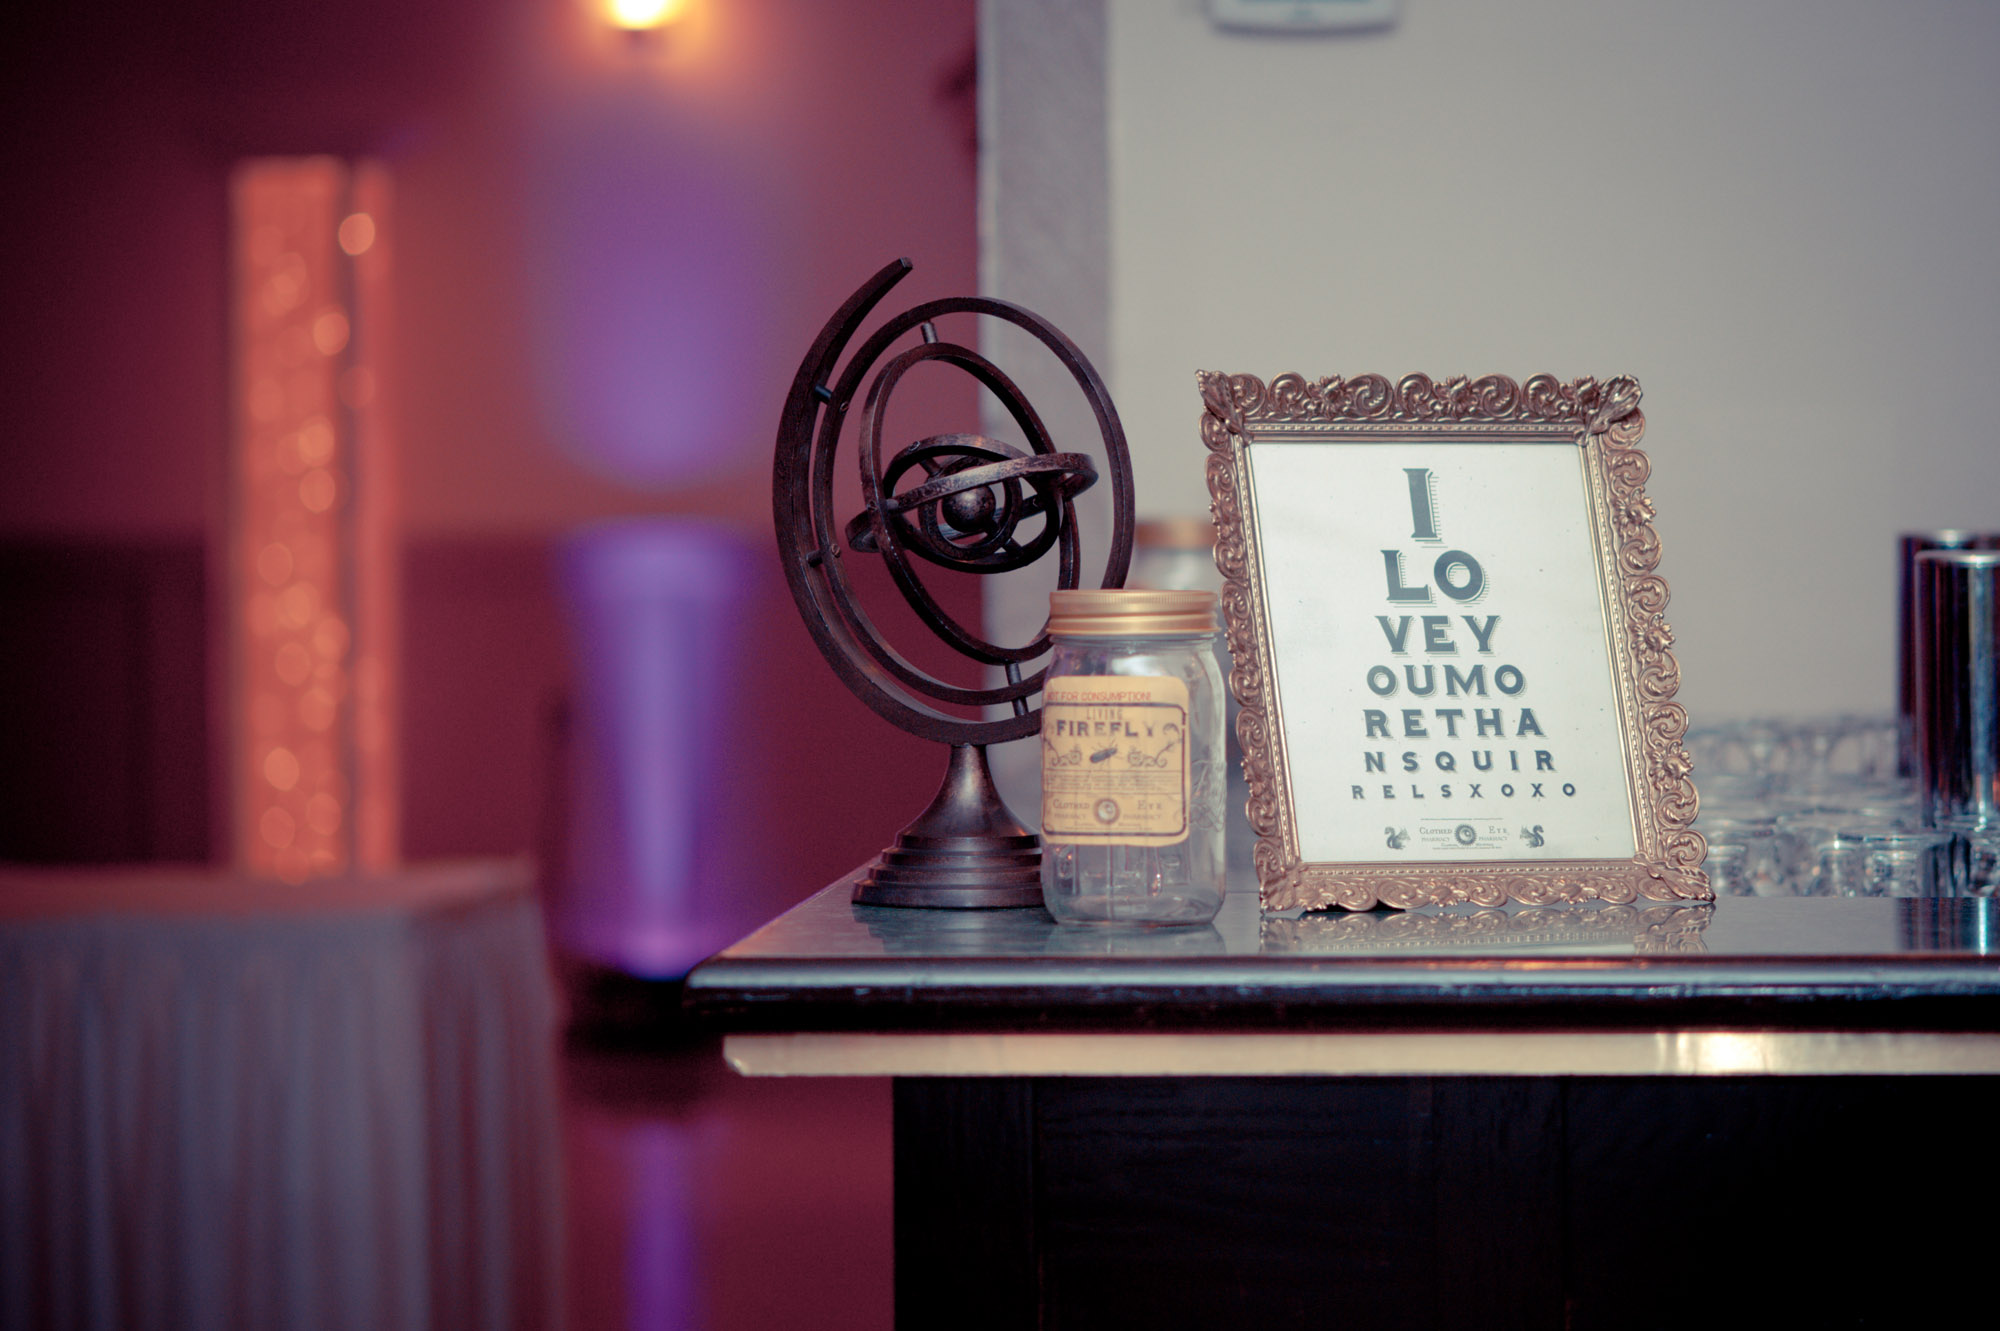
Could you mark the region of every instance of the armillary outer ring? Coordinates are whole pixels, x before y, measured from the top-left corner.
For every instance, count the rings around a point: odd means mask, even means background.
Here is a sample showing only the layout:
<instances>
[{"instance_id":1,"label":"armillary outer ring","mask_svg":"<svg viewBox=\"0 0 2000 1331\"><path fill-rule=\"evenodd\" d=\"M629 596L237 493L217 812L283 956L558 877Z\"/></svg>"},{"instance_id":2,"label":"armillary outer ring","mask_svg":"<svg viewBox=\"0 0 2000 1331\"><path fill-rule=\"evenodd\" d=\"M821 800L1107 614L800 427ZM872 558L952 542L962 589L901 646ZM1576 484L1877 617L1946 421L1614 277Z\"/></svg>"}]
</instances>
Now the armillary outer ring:
<instances>
[{"instance_id":1,"label":"armillary outer ring","mask_svg":"<svg viewBox=\"0 0 2000 1331\"><path fill-rule=\"evenodd\" d=\"M774 519L783 569L804 622L837 675L880 716L915 735L957 745L987 745L1037 733L1041 717L1026 701L1040 690L1045 671L1018 679L1020 665L1046 649L1046 631L1024 648L989 648L973 656L1006 666L1009 682L988 689L965 689L936 679L909 662L880 635L861 608L840 566L842 550L832 508L833 470L843 419L865 376L895 340L945 314L966 313L1003 319L1036 337L1068 369L1090 404L1101 436L1112 492L1114 523L1101 586L1121 587L1129 565L1133 524L1133 489L1127 446L1109 394L1090 362L1066 336L1038 316L1009 303L979 296L929 301L888 320L858 348L834 382L834 369L864 320L892 287L912 270L908 260L898 260L876 273L828 320L802 362L788 395L777 438L773 493ZM1017 390L1001 397L1032 442L1040 438L1034 461L1059 456ZM983 706L1011 704L1016 714L992 720L971 720L940 711L931 702ZM870 503L870 534L879 541L888 531L878 505ZM1066 493L1048 515L1049 524L1072 516ZM1061 587L1079 584L1074 555L1069 568L1058 573ZM962 347L944 359L976 374L960 357L972 355ZM928 614L925 622L949 643L954 639ZM1073 520L1060 525L1074 535ZM1028 429L1023 410L1038 428Z\"/></svg>"}]
</instances>

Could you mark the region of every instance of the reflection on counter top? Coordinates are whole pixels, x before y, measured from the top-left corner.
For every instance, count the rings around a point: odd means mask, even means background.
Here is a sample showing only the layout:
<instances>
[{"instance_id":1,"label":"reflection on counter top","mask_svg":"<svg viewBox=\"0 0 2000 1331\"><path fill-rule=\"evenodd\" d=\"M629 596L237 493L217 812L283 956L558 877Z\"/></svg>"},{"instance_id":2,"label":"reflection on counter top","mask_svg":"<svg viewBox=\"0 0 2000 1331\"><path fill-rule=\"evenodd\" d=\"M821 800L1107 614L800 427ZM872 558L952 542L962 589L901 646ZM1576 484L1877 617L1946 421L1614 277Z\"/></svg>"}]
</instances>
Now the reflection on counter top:
<instances>
[{"instance_id":1,"label":"reflection on counter top","mask_svg":"<svg viewBox=\"0 0 2000 1331\"><path fill-rule=\"evenodd\" d=\"M1263 952L1321 954L1405 952L1457 955L1501 951L1511 954L1567 956L1586 955L1631 956L1646 953L1704 952L1702 934L1715 913L1711 903L1590 904L1429 909L1410 912L1312 913L1301 916L1264 918L1261 938Z\"/></svg>"},{"instance_id":2,"label":"reflection on counter top","mask_svg":"<svg viewBox=\"0 0 2000 1331\"><path fill-rule=\"evenodd\" d=\"M1381 955L1401 959L1515 955L1543 958L1671 955L1723 959L1987 956L2000 951L2000 902L1983 898L1726 898L1714 903L1586 903L1480 908L1463 906L1357 913L1330 911L1260 915L1254 891L1234 890L1211 926L1160 928L1059 925L1040 908L981 911L928 911L852 905L845 894L851 881L843 879L718 956L718 960L895 957L1015 959L1072 957L1166 959Z\"/></svg>"}]
</instances>

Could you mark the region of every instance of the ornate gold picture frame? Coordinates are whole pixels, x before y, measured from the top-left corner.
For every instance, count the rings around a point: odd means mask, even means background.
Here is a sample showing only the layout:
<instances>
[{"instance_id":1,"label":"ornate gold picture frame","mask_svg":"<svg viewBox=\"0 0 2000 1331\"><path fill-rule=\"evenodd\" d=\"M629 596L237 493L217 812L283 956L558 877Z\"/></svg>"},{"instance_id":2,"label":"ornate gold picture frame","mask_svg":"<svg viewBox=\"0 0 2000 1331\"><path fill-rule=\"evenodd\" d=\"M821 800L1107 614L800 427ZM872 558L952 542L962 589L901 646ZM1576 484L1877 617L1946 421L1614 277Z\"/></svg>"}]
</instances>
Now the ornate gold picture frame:
<instances>
[{"instance_id":1,"label":"ornate gold picture frame","mask_svg":"<svg viewBox=\"0 0 2000 1331\"><path fill-rule=\"evenodd\" d=\"M1204 372L1199 377L1227 629L1263 909L1434 905L1710 899L1691 770L1655 534L1637 382L1506 378L1259 378Z\"/></svg>"}]
</instances>

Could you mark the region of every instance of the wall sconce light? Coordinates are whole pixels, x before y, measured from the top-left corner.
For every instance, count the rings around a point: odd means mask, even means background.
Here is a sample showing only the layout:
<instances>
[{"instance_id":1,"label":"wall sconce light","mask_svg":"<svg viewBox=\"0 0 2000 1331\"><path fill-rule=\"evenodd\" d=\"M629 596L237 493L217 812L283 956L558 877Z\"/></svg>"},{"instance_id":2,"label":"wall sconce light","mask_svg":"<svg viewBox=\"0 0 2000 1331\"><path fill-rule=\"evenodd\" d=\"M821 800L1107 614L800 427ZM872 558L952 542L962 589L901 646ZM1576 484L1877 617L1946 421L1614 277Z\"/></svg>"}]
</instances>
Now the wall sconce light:
<instances>
[{"instance_id":1,"label":"wall sconce light","mask_svg":"<svg viewBox=\"0 0 2000 1331\"><path fill-rule=\"evenodd\" d=\"M636 39L662 31L680 18L687 6L687 0L602 0L602 9L607 22Z\"/></svg>"}]
</instances>

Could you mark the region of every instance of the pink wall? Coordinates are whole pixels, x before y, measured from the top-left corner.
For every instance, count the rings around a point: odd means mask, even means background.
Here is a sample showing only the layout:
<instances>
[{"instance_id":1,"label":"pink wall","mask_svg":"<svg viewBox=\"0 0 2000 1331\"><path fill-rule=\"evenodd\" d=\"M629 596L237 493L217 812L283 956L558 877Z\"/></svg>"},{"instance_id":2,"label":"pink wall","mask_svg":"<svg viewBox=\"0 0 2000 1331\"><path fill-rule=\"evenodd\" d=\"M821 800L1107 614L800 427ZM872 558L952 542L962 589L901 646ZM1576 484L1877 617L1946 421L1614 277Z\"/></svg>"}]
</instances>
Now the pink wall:
<instances>
[{"instance_id":1,"label":"pink wall","mask_svg":"<svg viewBox=\"0 0 2000 1331\"><path fill-rule=\"evenodd\" d=\"M226 421L223 387L226 199L223 162L189 131L183 101L137 32L115 21L86 22L67 7L39 8L0 88L8 200L0 216L0 369L8 410L0 447L0 532L84 536L197 536L203 529Z\"/></svg>"},{"instance_id":2,"label":"pink wall","mask_svg":"<svg viewBox=\"0 0 2000 1331\"><path fill-rule=\"evenodd\" d=\"M143 6L39 9L7 89L9 206L0 212L0 291L10 312L4 344L11 421L0 472L0 532L197 532L203 525L226 423L224 193L227 163L242 152L370 151L394 168L406 521L414 533L547 533L610 514L696 512L762 523L769 438L790 372L820 320L864 276L900 253L917 260L913 296L973 290L977 276L970 96L943 98L939 84L973 49L971 1L694 0L687 31L668 34L666 60L596 41L578 0L446 1L414 9L366 0L298 15L239 0L209 0L166 18ZM593 327L579 298L616 287L619 261L661 290L693 285L702 299L653 326L728 333L727 375L705 382L699 436L673 439L686 463L622 485L596 455L561 379L582 360L547 324L569 312L568 330L617 347L616 328ZM970 394L953 389L944 402L969 410ZM609 238L627 253L594 253Z\"/></svg>"},{"instance_id":3,"label":"pink wall","mask_svg":"<svg viewBox=\"0 0 2000 1331\"><path fill-rule=\"evenodd\" d=\"M563 627L550 585L530 577L546 541L582 522L625 515L682 514L721 520L767 542L770 441L788 379L822 319L866 274L901 253L918 264L897 303L977 289L971 96L939 93L973 48L972 0L695 0L687 27L650 52L607 43L571 0L414 5L368 0L292 13L246 0L202 0L164 14L140 5L38 10L7 98L9 206L0 210L0 366L11 416L0 454L0 537L203 539L214 521L227 418L225 179L242 153L336 151L376 154L393 171L398 361L389 380L401 425L404 531L415 547L487 568L492 576L430 577L408 604L407 847L414 854L529 850L545 804L541 703L569 688ZM795 897L877 849L934 787L943 756L880 723L839 687L813 650L773 570L744 610L758 654L744 676L775 700L742 751L761 756L732 777L762 812L741 872L761 901ZM898 429L914 435L976 418L971 391L942 375Z\"/></svg>"},{"instance_id":4,"label":"pink wall","mask_svg":"<svg viewBox=\"0 0 2000 1331\"><path fill-rule=\"evenodd\" d=\"M689 512L765 524L770 443L783 391L817 325L869 272L902 253L918 263L908 288L929 295L976 289L975 171L965 107L940 102L938 82L973 46L971 3L824 4L808 0L699 0L687 31L667 34L667 60L577 40L564 0L545 0L501 34L475 90L427 121L397 156L409 527L418 532L547 532L607 514ZM661 457L652 467L630 465L619 440L592 431L589 391L645 397L649 377L657 394ZM606 371L604 365L649 337L675 353ZM712 357L712 376L690 377L689 358ZM662 297L618 302L621 288ZM957 392L950 403L970 412L971 394Z\"/></svg>"}]
</instances>

